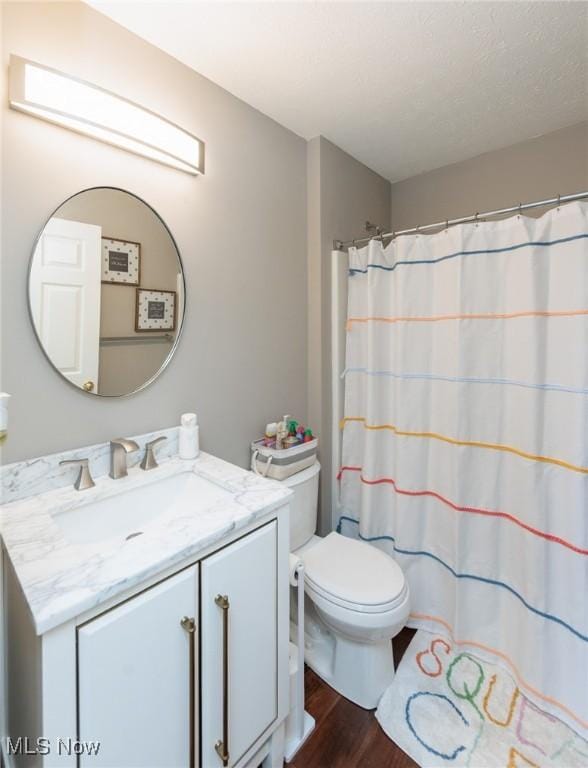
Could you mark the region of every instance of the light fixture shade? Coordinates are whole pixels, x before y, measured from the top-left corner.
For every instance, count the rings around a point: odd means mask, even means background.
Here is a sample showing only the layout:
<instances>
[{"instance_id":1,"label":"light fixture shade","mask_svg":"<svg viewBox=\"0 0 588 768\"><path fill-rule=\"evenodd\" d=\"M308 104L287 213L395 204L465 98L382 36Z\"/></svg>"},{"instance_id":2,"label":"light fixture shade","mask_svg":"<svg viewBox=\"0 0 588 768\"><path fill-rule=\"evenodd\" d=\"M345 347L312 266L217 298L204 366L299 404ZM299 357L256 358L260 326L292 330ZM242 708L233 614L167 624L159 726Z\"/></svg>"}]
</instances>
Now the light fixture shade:
<instances>
[{"instance_id":1,"label":"light fixture shade","mask_svg":"<svg viewBox=\"0 0 588 768\"><path fill-rule=\"evenodd\" d=\"M204 142L157 114L99 87L14 55L10 56L10 70L9 100L12 108L41 118L51 122L192 174L204 174Z\"/></svg>"}]
</instances>

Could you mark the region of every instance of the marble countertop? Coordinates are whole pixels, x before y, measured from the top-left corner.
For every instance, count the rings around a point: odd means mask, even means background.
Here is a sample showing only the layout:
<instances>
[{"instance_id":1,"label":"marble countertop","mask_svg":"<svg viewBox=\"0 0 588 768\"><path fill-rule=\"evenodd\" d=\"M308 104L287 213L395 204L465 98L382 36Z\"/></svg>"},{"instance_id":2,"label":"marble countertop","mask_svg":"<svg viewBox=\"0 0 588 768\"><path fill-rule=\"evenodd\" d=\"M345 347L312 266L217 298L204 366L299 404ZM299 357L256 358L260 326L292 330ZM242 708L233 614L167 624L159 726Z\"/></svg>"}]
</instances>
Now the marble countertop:
<instances>
[{"instance_id":1,"label":"marble countertop","mask_svg":"<svg viewBox=\"0 0 588 768\"><path fill-rule=\"evenodd\" d=\"M133 467L126 478L114 481L107 476L98 479L94 488L79 493L69 486L8 503L0 507L0 528L4 545L22 588L39 635L135 586L175 564L190 558L234 531L244 527L288 502L293 493L283 484L263 478L210 455L203 453L191 462L172 457L148 473ZM190 514L170 512L157 517L145 525L141 536L126 541L115 537L97 543L81 544L68 540L55 518L59 513L141 487L184 472L192 472L226 490L230 495Z\"/></svg>"}]
</instances>

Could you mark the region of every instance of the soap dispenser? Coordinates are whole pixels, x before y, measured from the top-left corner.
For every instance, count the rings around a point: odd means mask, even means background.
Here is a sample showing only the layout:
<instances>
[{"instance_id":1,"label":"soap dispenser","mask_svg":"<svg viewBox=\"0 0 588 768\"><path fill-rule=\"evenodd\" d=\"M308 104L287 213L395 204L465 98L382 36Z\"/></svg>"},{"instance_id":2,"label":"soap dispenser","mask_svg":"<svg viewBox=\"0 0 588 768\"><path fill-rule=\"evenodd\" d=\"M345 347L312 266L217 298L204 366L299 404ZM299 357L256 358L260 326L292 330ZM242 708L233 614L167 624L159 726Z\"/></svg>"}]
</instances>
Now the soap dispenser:
<instances>
[{"instance_id":1,"label":"soap dispenser","mask_svg":"<svg viewBox=\"0 0 588 768\"><path fill-rule=\"evenodd\" d=\"M5 392L0 392L0 442L2 442L7 435L8 427L8 403L11 395Z\"/></svg>"},{"instance_id":2,"label":"soap dispenser","mask_svg":"<svg viewBox=\"0 0 588 768\"><path fill-rule=\"evenodd\" d=\"M193 459L197 457L199 453L199 428L197 420L197 415L194 413L186 413L181 416L181 424L179 430L179 455L180 459Z\"/></svg>"}]
</instances>

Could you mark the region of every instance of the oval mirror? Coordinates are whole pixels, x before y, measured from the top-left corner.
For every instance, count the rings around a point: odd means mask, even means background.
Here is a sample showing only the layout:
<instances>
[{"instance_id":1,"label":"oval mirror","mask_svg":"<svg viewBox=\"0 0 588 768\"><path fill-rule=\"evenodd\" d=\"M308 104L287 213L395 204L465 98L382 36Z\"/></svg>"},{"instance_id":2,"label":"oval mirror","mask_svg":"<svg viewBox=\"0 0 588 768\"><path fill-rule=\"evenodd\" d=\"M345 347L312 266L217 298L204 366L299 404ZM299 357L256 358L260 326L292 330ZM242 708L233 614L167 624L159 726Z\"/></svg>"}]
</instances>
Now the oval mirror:
<instances>
[{"instance_id":1,"label":"oval mirror","mask_svg":"<svg viewBox=\"0 0 588 768\"><path fill-rule=\"evenodd\" d=\"M45 354L56 370L72 385L94 395L115 397L131 394L145 387L166 367L176 347L183 319L185 298L184 279L179 251L167 226L154 210L138 197L121 189L98 187L80 192L64 202L47 221L37 240L31 260L29 275L29 307L36 334Z\"/></svg>"}]
</instances>

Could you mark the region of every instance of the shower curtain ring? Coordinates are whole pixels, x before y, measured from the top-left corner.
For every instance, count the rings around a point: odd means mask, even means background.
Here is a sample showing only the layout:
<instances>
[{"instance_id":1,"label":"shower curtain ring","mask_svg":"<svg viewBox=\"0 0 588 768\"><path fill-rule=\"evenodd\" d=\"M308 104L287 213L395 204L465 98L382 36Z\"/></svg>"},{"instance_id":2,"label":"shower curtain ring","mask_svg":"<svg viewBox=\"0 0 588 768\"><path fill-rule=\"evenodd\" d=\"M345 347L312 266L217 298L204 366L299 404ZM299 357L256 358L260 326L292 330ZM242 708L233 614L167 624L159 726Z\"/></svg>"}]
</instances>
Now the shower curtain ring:
<instances>
[{"instance_id":1,"label":"shower curtain ring","mask_svg":"<svg viewBox=\"0 0 588 768\"><path fill-rule=\"evenodd\" d=\"M558 212L560 210L561 196L559 193L557 196L557 208Z\"/></svg>"},{"instance_id":2,"label":"shower curtain ring","mask_svg":"<svg viewBox=\"0 0 588 768\"><path fill-rule=\"evenodd\" d=\"M446 220L445 223L445 231L447 232L449 228L449 220Z\"/></svg>"},{"instance_id":3,"label":"shower curtain ring","mask_svg":"<svg viewBox=\"0 0 588 768\"><path fill-rule=\"evenodd\" d=\"M479 216L479 212L476 212L474 218L476 228L478 226L479 226L478 218Z\"/></svg>"},{"instance_id":4,"label":"shower curtain ring","mask_svg":"<svg viewBox=\"0 0 588 768\"><path fill-rule=\"evenodd\" d=\"M518 209L518 217L520 218L522 215L522 204L523 203L519 202Z\"/></svg>"},{"instance_id":5,"label":"shower curtain ring","mask_svg":"<svg viewBox=\"0 0 588 768\"><path fill-rule=\"evenodd\" d=\"M419 235L420 225L417 225L416 228L416 236L418 236Z\"/></svg>"}]
</instances>

